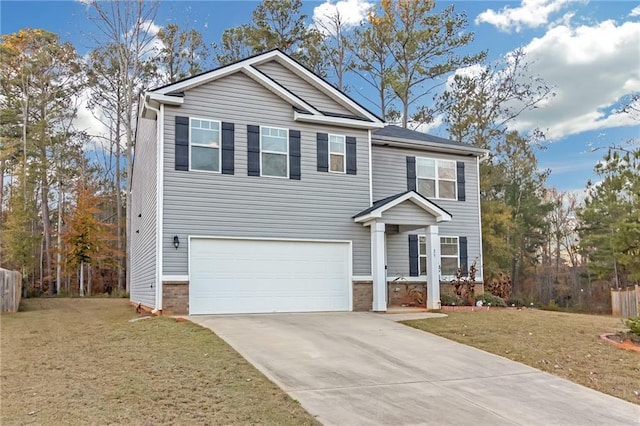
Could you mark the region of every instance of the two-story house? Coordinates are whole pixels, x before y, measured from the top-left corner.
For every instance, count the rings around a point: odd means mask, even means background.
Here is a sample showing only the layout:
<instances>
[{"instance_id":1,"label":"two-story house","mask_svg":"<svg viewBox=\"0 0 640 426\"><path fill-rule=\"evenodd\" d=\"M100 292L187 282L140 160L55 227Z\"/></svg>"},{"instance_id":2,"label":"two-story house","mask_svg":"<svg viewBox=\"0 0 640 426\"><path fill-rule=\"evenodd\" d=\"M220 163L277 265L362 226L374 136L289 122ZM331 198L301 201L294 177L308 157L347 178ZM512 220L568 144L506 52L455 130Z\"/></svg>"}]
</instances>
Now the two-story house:
<instances>
[{"instance_id":1,"label":"two-story house","mask_svg":"<svg viewBox=\"0 0 640 426\"><path fill-rule=\"evenodd\" d=\"M380 118L277 49L142 94L131 189L132 199L129 240L131 301L157 311L196 314L365 310L383 311L409 288L422 293L428 308L440 307L440 283L447 283L460 267L465 271L474 260L478 267L478 281L482 281L482 262L478 167L486 151L476 147L385 124Z\"/></svg>"}]
</instances>

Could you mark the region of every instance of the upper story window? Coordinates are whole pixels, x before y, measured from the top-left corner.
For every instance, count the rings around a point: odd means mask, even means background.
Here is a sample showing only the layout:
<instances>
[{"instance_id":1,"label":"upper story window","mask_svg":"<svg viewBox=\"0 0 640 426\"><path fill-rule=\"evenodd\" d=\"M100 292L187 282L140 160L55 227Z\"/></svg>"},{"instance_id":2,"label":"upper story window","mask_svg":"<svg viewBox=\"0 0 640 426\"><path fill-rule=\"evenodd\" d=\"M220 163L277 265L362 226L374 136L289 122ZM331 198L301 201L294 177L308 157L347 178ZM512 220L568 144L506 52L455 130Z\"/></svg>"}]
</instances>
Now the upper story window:
<instances>
[{"instance_id":1,"label":"upper story window","mask_svg":"<svg viewBox=\"0 0 640 426\"><path fill-rule=\"evenodd\" d=\"M416 187L418 192L428 198L457 199L456 194L456 161L418 157L416 160L416 173L417 183Z\"/></svg>"},{"instance_id":2,"label":"upper story window","mask_svg":"<svg viewBox=\"0 0 640 426\"><path fill-rule=\"evenodd\" d=\"M213 172L220 172L221 157L220 140L220 121L191 118L190 121L189 142L190 146L190 169Z\"/></svg>"},{"instance_id":3,"label":"upper story window","mask_svg":"<svg viewBox=\"0 0 640 426\"><path fill-rule=\"evenodd\" d=\"M346 168L346 141L345 136L341 135L335 135L329 134L329 172L344 173Z\"/></svg>"},{"instance_id":4,"label":"upper story window","mask_svg":"<svg viewBox=\"0 0 640 426\"><path fill-rule=\"evenodd\" d=\"M286 129L267 127L261 127L260 154L261 152L261 166L260 168L262 176L281 177L289 178L289 155L288 130Z\"/></svg>"}]
</instances>

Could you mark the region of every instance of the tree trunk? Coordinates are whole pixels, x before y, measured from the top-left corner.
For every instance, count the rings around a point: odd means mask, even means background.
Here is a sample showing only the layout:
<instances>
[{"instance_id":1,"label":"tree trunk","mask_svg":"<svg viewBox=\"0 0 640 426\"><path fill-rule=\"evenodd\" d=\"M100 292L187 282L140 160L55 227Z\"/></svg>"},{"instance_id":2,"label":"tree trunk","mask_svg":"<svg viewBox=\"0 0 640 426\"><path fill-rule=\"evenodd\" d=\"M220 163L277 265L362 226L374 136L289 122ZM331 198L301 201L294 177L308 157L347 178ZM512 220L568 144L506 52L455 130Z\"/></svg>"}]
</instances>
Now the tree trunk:
<instances>
[{"instance_id":1,"label":"tree trunk","mask_svg":"<svg viewBox=\"0 0 640 426\"><path fill-rule=\"evenodd\" d=\"M45 278L51 281L52 262L51 243L51 222L48 197L48 180L45 172L42 178L43 180L41 188L42 195L41 206L42 221L43 225L44 249L44 254L46 267ZM54 295L54 288L50 283L49 288L49 294Z\"/></svg>"},{"instance_id":2,"label":"tree trunk","mask_svg":"<svg viewBox=\"0 0 640 426\"><path fill-rule=\"evenodd\" d=\"M64 195L62 188L59 189L58 209L57 232L57 242L56 265L56 292L58 295L61 291L62 250L62 207Z\"/></svg>"},{"instance_id":3,"label":"tree trunk","mask_svg":"<svg viewBox=\"0 0 640 426\"><path fill-rule=\"evenodd\" d=\"M79 293L80 297L84 297L84 262L81 262L80 267L80 274Z\"/></svg>"},{"instance_id":4,"label":"tree trunk","mask_svg":"<svg viewBox=\"0 0 640 426\"><path fill-rule=\"evenodd\" d=\"M402 99L403 107L403 111L402 126L403 128L407 128L408 124L408 111L409 107L408 102L408 94L407 94L405 99Z\"/></svg>"},{"instance_id":5,"label":"tree trunk","mask_svg":"<svg viewBox=\"0 0 640 426\"><path fill-rule=\"evenodd\" d=\"M87 266L87 296L91 296L92 294L92 265L89 263Z\"/></svg>"},{"instance_id":6,"label":"tree trunk","mask_svg":"<svg viewBox=\"0 0 640 426\"><path fill-rule=\"evenodd\" d=\"M116 180L115 184L116 202L117 234L117 287L120 292L123 288L123 270L122 253L123 249L122 226L122 211L121 206L122 202L121 185L121 149L120 145L121 123L121 115L119 112L117 116L115 137L116 147L115 151L116 155Z\"/></svg>"}]
</instances>

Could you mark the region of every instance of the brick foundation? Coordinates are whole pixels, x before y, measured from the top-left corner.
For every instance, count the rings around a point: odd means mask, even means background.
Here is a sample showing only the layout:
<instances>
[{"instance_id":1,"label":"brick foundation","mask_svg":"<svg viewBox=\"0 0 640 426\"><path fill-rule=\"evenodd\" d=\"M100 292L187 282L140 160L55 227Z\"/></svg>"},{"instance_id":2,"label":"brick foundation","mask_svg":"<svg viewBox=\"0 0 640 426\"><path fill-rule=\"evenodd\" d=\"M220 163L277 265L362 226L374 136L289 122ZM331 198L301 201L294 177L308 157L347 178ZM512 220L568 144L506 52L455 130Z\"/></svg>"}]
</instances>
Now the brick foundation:
<instances>
[{"instance_id":1,"label":"brick foundation","mask_svg":"<svg viewBox=\"0 0 640 426\"><path fill-rule=\"evenodd\" d=\"M172 282L165 281L163 284L163 314L184 315L189 313L189 281L170 281Z\"/></svg>"},{"instance_id":2,"label":"brick foundation","mask_svg":"<svg viewBox=\"0 0 640 426\"><path fill-rule=\"evenodd\" d=\"M372 281L353 281L353 311L369 311L372 309L373 299L373 285Z\"/></svg>"},{"instance_id":3,"label":"brick foundation","mask_svg":"<svg viewBox=\"0 0 640 426\"><path fill-rule=\"evenodd\" d=\"M388 283L388 306L413 306L422 307L426 306L426 284L417 282L404 282L392 281Z\"/></svg>"},{"instance_id":4,"label":"brick foundation","mask_svg":"<svg viewBox=\"0 0 640 426\"><path fill-rule=\"evenodd\" d=\"M426 299L426 284L417 282L388 282L388 306L400 306L404 305L413 306L424 306ZM184 315L189 314L189 282L185 281L172 282L163 282L163 314ZM369 311L372 309L373 297L373 285L372 281L353 281L353 311ZM441 282L440 287L441 294L452 293L453 288L449 282ZM475 294L479 295L483 293L483 283L477 283L475 287Z\"/></svg>"}]
</instances>

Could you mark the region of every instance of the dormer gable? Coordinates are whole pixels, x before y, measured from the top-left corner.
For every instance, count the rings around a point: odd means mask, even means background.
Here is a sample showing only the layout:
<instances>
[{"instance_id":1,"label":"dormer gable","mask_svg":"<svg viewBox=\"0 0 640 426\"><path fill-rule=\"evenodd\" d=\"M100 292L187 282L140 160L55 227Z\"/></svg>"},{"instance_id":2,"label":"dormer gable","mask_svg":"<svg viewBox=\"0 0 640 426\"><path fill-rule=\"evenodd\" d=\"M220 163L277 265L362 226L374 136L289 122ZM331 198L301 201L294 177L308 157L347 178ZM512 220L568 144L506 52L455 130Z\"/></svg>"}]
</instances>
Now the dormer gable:
<instances>
[{"instance_id":1,"label":"dormer gable","mask_svg":"<svg viewBox=\"0 0 640 426\"><path fill-rule=\"evenodd\" d=\"M384 127L384 122L374 114L318 76L279 50L272 50L180 81L145 92L141 116L152 119L159 104L181 105L184 94L194 88L237 73L241 73L258 83L291 105L293 117L295 121L327 124L364 129L375 129Z\"/></svg>"}]
</instances>

